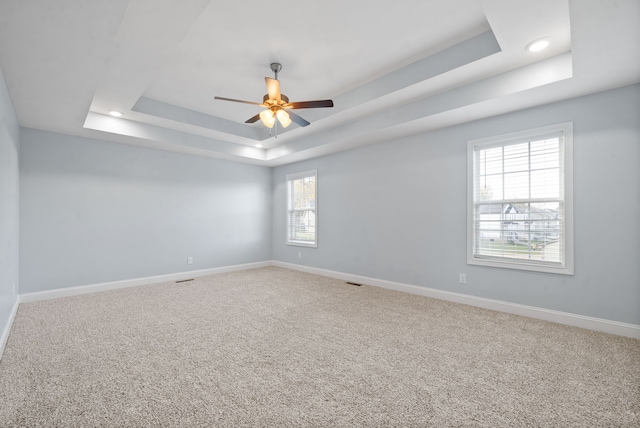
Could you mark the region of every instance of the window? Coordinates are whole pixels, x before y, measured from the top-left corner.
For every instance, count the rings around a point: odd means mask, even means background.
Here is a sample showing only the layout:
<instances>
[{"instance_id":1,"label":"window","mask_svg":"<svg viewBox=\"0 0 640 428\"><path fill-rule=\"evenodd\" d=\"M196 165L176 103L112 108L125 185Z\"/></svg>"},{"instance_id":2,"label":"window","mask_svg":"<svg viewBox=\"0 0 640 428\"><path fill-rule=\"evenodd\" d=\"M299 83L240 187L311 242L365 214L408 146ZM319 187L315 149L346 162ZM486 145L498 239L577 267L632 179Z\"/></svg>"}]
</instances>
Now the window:
<instances>
[{"instance_id":1,"label":"window","mask_svg":"<svg viewBox=\"0 0 640 428\"><path fill-rule=\"evenodd\" d=\"M287 244L294 245L317 247L317 170L286 175L287 189Z\"/></svg>"},{"instance_id":2,"label":"window","mask_svg":"<svg viewBox=\"0 0 640 428\"><path fill-rule=\"evenodd\" d=\"M468 249L467 260L469 264L567 274L573 274L572 173L572 122L542 128L468 142Z\"/></svg>"}]
</instances>

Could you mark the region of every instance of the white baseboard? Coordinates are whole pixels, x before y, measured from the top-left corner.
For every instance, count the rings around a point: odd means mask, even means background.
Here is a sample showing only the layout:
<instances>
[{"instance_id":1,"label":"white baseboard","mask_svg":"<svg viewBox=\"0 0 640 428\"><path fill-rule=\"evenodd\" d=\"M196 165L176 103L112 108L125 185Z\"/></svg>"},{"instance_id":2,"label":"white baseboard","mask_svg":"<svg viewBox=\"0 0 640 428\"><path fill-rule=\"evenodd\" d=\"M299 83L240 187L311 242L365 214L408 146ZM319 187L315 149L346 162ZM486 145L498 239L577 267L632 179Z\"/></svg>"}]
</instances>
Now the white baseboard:
<instances>
[{"instance_id":1,"label":"white baseboard","mask_svg":"<svg viewBox=\"0 0 640 428\"><path fill-rule=\"evenodd\" d=\"M271 261L264 261L245 264L228 266L208 269L161 275L118 281L50 290L23 294L19 295L19 303L24 303L72 296L135 286L171 281L177 281L192 278L223 273L257 268L271 266Z\"/></svg>"},{"instance_id":2,"label":"white baseboard","mask_svg":"<svg viewBox=\"0 0 640 428\"><path fill-rule=\"evenodd\" d=\"M277 261L272 261L272 266L281 267L338 279L342 280L390 289L483 308L557 323L572 326L633 338L640 339L640 325L630 324L575 314L507 302L430 288L400 283L357 275L311 267Z\"/></svg>"},{"instance_id":3,"label":"white baseboard","mask_svg":"<svg viewBox=\"0 0 640 428\"><path fill-rule=\"evenodd\" d=\"M5 327L0 334L0 361L3 355L6 344L8 340L12 325L18 310L19 303L20 302L16 301L13 306L11 313L10 312L9 318Z\"/></svg>"}]
</instances>

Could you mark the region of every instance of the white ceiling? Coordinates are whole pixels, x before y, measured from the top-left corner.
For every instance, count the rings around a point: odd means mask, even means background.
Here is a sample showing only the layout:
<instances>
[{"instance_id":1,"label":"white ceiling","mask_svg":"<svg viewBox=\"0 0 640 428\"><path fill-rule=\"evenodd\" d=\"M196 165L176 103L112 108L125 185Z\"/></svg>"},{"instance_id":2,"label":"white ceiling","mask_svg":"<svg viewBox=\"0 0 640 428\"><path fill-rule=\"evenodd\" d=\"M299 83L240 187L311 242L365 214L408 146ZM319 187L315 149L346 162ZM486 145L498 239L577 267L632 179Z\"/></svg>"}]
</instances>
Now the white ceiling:
<instances>
[{"instance_id":1,"label":"white ceiling","mask_svg":"<svg viewBox=\"0 0 640 428\"><path fill-rule=\"evenodd\" d=\"M634 0L491 0L302 1L130 0L89 1L83 0L0 0L0 63L21 126L193 154L273 166L525 108L640 82L640 1ZM284 66L279 75L283 92L293 101L333 98L334 109L295 110L313 124L303 128L292 125L274 139L260 122L248 126L244 121L260 111L260 107L214 100L214 95L259 102L266 91L264 76L274 77L268 65L278 61ZM552 45L545 51L531 54L524 46L540 37L549 37ZM120 120L107 115L111 109L124 112Z\"/></svg>"}]
</instances>

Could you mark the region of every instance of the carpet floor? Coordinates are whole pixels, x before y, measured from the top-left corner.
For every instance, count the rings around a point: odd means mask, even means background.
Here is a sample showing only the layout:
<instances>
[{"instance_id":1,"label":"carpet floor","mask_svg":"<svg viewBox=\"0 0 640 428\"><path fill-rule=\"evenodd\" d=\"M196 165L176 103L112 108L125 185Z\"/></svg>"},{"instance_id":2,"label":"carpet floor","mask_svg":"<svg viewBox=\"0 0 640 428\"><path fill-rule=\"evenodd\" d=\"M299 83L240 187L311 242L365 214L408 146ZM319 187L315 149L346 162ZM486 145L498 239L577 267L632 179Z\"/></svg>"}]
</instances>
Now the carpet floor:
<instances>
[{"instance_id":1,"label":"carpet floor","mask_svg":"<svg viewBox=\"0 0 640 428\"><path fill-rule=\"evenodd\" d=\"M365 285L358 287L334 279L273 267L203 277L184 283L169 282L20 305L0 365L0 427L285 427L290 426L329 427L339 426L374 427L640 427L640 341Z\"/></svg>"}]
</instances>

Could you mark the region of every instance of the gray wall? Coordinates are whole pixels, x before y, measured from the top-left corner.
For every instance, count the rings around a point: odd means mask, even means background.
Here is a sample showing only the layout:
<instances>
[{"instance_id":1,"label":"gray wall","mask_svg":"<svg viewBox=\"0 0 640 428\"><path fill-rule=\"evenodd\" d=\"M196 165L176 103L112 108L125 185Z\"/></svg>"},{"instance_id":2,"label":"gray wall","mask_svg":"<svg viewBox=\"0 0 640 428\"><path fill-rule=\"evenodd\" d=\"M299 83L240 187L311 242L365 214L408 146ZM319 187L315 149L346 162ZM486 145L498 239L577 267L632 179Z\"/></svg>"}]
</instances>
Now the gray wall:
<instances>
[{"instance_id":1,"label":"gray wall","mask_svg":"<svg viewBox=\"0 0 640 428\"><path fill-rule=\"evenodd\" d=\"M23 128L21 132L20 167L20 293L26 293L68 287L269 260L271 255L271 176L269 168L173 153ZM194 258L194 265L186 265L189 256Z\"/></svg>"},{"instance_id":2,"label":"gray wall","mask_svg":"<svg viewBox=\"0 0 640 428\"><path fill-rule=\"evenodd\" d=\"M619 89L457 126L396 141L391 141L325 157L279 167L273 170L273 256L275 260L439 289L640 325L640 84ZM569 121L574 121L574 184L575 276L536 273L466 265L466 149L468 140L524 130ZM285 246L285 174L310 169L318 169L318 249ZM467 285L458 284L458 273L467 273Z\"/></svg>"},{"instance_id":3,"label":"gray wall","mask_svg":"<svg viewBox=\"0 0 640 428\"><path fill-rule=\"evenodd\" d=\"M18 275L18 256L19 184L18 162L19 140L19 125L11 101L1 68L0 71L0 335L7 325L12 309L17 299Z\"/></svg>"}]
</instances>

